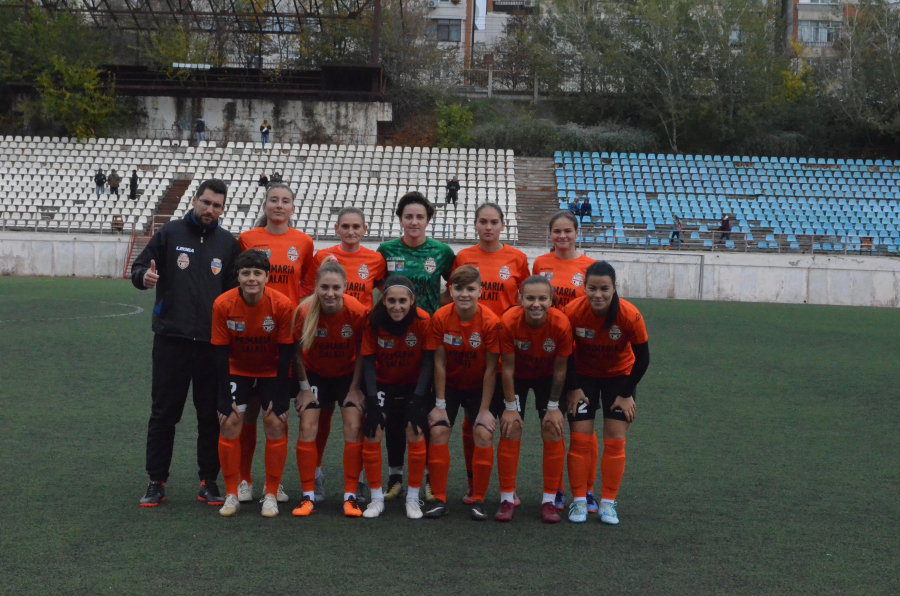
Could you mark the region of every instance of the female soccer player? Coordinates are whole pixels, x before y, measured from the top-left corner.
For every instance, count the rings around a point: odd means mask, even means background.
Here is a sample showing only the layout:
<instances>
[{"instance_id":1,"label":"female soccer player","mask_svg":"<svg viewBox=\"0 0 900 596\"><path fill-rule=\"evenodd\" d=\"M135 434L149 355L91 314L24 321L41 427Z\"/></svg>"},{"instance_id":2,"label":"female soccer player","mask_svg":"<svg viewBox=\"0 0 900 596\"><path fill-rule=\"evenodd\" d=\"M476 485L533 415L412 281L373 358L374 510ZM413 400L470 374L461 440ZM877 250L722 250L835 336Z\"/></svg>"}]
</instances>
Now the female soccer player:
<instances>
[{"instance_id":1,"label":"female soccer player","mask_svg":"<svg viewBox=\"0 0 900 596\"><path fill-rule=\"evenodd\" d=\"M428 455L428 470L435 498L433 505L423 514L428 518L438 518L447 514L447 481L450 464L449 439L459 408L463 408L467 420L474 423L483 407L488 410L496 387L499 355L499 318L487 307L480 303L483 282L476 267L465 265L455 269L450 278L450 293L453 303L440 308L435 314L432 321L434 341L436 346L434 372L436 400L435 406L429 414L430 440ZM478 474L477 490L482 495L480 507L481 516L475 519L483 519L483 494L486 490L490 475L491 458L487 466L488 475ZM493 427L495 421L488 412L486 422Z\"/></svg>"},{"instance_id":2,"label":"female soccer player","mask_svg":"<svg viewBox=\"0 0 900 596\"><path fill-rule=\"evenodd\" d=\"M545 277L531 276L524 281L521 292L520 306L511 308L501 317L501 351L504 410L500 418L501 436L498 454L498 470L501 494L501 506L495 517L496 521L510 522L514 511L514 494L524 413L528 391L533 390L540 419L543 444L543 476L544 488L541 512L544 523L558 523L560 519L554 506L555 493L561 481L565 457L565 447L563 441L563 417L559 409L559 399L565 382L567 359L572 352L572 333L570 324L563 313L552 307L554 294L550 283ZM485 427L478 425L476 432ZM476 446L480 437L476 434Z\"/></svg>"},{"instance_id":3,"label":"female soccer player","mask_svg":"<svg viewBox=\"0 0 900 596\"><path fill-rule=\"evenodd\" d=\"M490 309L499 317L509 308L517 304L519 290L522 283L529 275L527 256L522 252L500 241L500 236L505 226L503 210L496 203L484 202L475 211L475 229L479 238L479 243L472 247L461 250L457 255L453 265L454 269L466 265L474 266L480 273L483 288L479 303ZM468 486L467 494L463 498L463 504L471 505L473 501L473 461L474 445L472 423L468 416L463 421L462 430L463 444Z\"/></svg>"},{"instance_id":4,"label":"female soccer player","mask_svg":"<svg viewBox=\"0 0 900 596\"><path fill-rule=\"evenodd\" d=\"M288 297L295 309L298 305L301 297L301 283L306 272L313 264L313 241L308 235L291 227L290 219L294 212L294 193L287 184L273 183L268 187L262 207L263 211L254 228L239 235L239 245L241 250L255 249L265 253L269 260L271 268L268 285L271 289L276 290ZM257 442L257 422L260 410L259 400L253 396L248 404L241 433L241 466L238 496L241 503L253 500L252 465ZM279 502L288 502L288 496L280 486L277 493Z\"/></svg>"},{"instance_id":5,"label":"female soccer player","mask_svg":"<svg viewBox=\"0 0 900 596\"><path fill-rule=\"evenodd\" d=\"M341 407L344 441L343 465L344 469L344 515L358 518L362 513L356 501L356 493L362 465L361 427L363 419L364 397L360 389L362 363L359 352L366 320L366 309L354 297L344 294L347 284L345 272L339 263L330 260L320 266L316 275L314 293L302 302L295 312L293 326L295 343L294 366L295 378L299 380L300 391L294 403L300 420L300 434L296 449L297 462L303 494L302 500L293 511L293 516L304 517L316 512L315 473L318 461L316 443L321 409L336 404Z\"/></svg>"},{"instance_id":6,"label":"female soccer player","mask_svg":"<svg viewBox=\"0 0 900 596\"><path fill-rule=\"evenodd\" d=\"M363 447L363 461L371 492L371 501L363 515L368 519L381 516L385 509L382 487L382 457L381 445L382 429L392 424L405 428L409 451L409 474L407 490L406 514L411 519L419 519L423 516L419 496L426 465L425 431L433 371L434 341L429 314L416 306L416 297L412 282L403 276L390 276L385 283L382 299L371 312L362 347L364 362L366 397L365 439Z\"/></svg>"},{"instance_id":7,"label":"female soccer player","mask_svg":"<svg viewBox=\"0 0 900 596\"><path fill-rule=\"evenodd\" d=\"M569 417L571 434L568 458L569 475L574 501L570 507L569 520L577 523L584 522L587 516L587 493L590 468L597 466L591 455L594 420L597 409L602 408L604 447L601 462L602 487L599 511L601 523L618 524L615 499L624 473L626 433L635 415L635 389L649 366L648 336L642 316L630 302L619 298L616 289L616 272L608 262L600 261L592 264L587 271L585 287L586 295L571 302L565 311L575 333L574 370L569 372L569 387L575 386L568 394Z\"/></svg>"},{"instance_id":8,"label":"female soccer player","mask_svg":"<svg viewBox=\"0 0 900 596\"><path fill-rule=\"evenodd\" d=\"M584 295L584 282L586 270L593 260L577 251L575 244L579 226L577 217L568 211L560 211L549 220L549 235L555 251L536 258L533 265L533 274L545 276L550 282L557 297L556 307L563 309L575 297ZM555 503L558 511L565 507L565 495L562 482L557 490ZM593 460L595 469L599 449L597 437L593 435ZM596 512L597 506L591 491L589 506L592 512ZM590 480L589 489L593 491L594 476Z\"/></svg>"},{"instance_id":9,"label":"female soccer player","mask_svg":"<svg viewBox=\"0 0 900 596\"><path fill-rule=\"evenodd\" d=\"M444 243L428 237L426 231L436 209L421 193L413 191L406 194L399 200L396 211L404 234L401 238L383 243L377 250L385 259L388 274L401 274L412 282L418 306L432 316L441 305L441 278L448 281L455 256L451 248ZM402 426L391 426L385 430L388 455L389 471L388 489L384 497L389 500L399 497L401 490L404 452L406 445ZM430 499L426 482L426 501Z\"/></svg>"},{"instance_id":10,"label":"female soccer player","mask_svg":"<svg viewBox=\"0 0 900 596\"><path fill-rule=\"evenodd\" d=\"M219 381L219 416L220 426L219 455L227 495L219 514L226 517L235 515L239 511L238 486L242 457L239 437L243 424L243 417L252 389L256 392L264 409L266 490L262 503L262 514L265 518L278 516L276 491L280 484L287 453L287 432L286 414L290 401L291 317L292 308L288 298L267 286L270 265L265 255L255 249L241 252L235 261L240 286L223 294L213 304L212 343L216 351L216 368Z\"/></svg>"},{"instance_id":11,"label":"female soccer player","mask_svg":"<svg viewBox=\"0 0 900 596\"><path fill-rule=\"evenodd\" d=\"M373 306L373 290L382 283L385 273L385 261L381 254L360 245L360 241L366 234L367 228L363 211L356 207L345 207L339 211L335 232L341 240L340 244L329 248L320 249L316 254L313 264L307 271L303 286L305 295L311 292L315 284L316 273L321 264L332 259L340 263L346 272L348 285L346 293L355 298L365 307L370 310ZM332 404L320 409L319 426L316 437L318 460L316 471L316 502L321 503L325 499L324 487L325 479L322 464L324 453L331 430L331 424L334 408ZM357 502L362 503L364 499L357 488Z\"/></svg>"}]
</instances>

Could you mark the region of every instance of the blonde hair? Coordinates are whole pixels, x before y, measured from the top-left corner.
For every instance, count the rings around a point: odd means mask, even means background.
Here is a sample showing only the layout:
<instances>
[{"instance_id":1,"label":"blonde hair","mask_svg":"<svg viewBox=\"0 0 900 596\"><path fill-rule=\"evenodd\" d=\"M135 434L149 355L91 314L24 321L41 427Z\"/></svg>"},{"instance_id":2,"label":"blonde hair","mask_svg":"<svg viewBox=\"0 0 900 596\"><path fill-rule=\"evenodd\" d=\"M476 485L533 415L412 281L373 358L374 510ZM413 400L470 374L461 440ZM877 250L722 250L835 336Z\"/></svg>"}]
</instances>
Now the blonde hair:
<instances>
[{"instance_id":1,"label":"blonde hair","mask_svg":"<svg viewBox=\"0 0 900 596\"><path fill-rule=\"evenodd\" d=\"M260 215L255 222L254 227L265 227L267 224L267 217L265 213L265 206L268 200L270 190L282 188L287 190L291 195L292 203L295 199L295 194L291 188L285 182L276 182L268 185L261 206L262 207ZM293 227L292 222L288 221L288 226Z\"/></svg>"},{"instance_id":2,"label":"blonde hair","mask_svg":"<svg viewBox=\"0 0 900 596\"><path fill-rule=\"evenodd\" d=\"M301 338L302 346L309 350L312 346L316 337L316 333L322 310L321 303L314 287L312 294L303 300L294 312L291 329L295 327L298 314L305 305L309 305L307 314L304 320ZM335 273L339 275L344 282L346 282L346 274L343 267L336 260L331 260L323 263L319 268L315 276L316 284L317 285L322 276L329 273Z\"/></svg>"}]
</instances>

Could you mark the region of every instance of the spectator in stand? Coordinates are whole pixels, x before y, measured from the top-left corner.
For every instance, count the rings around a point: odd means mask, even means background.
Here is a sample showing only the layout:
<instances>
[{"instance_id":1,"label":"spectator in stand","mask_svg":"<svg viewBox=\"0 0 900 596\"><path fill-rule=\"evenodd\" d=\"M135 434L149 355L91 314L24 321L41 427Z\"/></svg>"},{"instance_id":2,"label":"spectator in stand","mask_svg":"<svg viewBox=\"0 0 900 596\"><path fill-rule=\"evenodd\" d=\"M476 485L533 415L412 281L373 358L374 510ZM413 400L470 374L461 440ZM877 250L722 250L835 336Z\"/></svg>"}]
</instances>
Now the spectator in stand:
<instances>
[{"instance_id":1,"label":"spectator in stand","mask_svg":"<svg viewBox=\"0 0 900 596\"><path fill-rule=\"evenodd\" d=\"M265 149L265 145L269 142L269 134L271 130L271 126L265 118L260 128L262 149Z\"/></svg>"},{"instance_id":2,"label":"spectator in stand","mask_svg":"<svg viewBox=\"0 0 900 596\"><path fill-rule=\"evenodd\" d=\"M129 199L132 201L136 201L137 195L137 188L139 183L139 179L136 170L133 170L130 180L129 193Z\"/></svg>"},{"instance_id":3,"label":"spectator in stand","mask_svg":"<svg viewBox=\"0 0 900 596\"><path fill-rule=\"evenodd\" d=\"M732 226L728 215L723 215L722 219L720 223L720 229L721 235L717 243L720 244L724 241L730 240Z\"/></svg>"},{"instance_id":4,"label":"spectator in stand","mask_svg":"<svg viewBox=\"0 0 900 596\"><path fill-rule=\"evenodd\" d=\"M677 240L680 248L681 242L681 234L683 227L682 221L679 216L673 214L673 229L671 233L671 241Z\"/></svg>"},{"instance_id":5,"label":"spectator in stand","mask_svg":"<svg viewBox=\"0 0 900 596\"><path fill-rule=\"evenodd\" d=\"M119 195L119 188L121 181L121 176L117 173L115 169L112 169L108 179L110 190L110 194Z\"/></svg>"},{"instance_id":6,"label":"spectator in stand","mask_svg":"<svg viewBox=\"0 0 900 596\"><path fill-rule=\"evenodd\" d=\"M265 188L269 185L269 180L265 173L264 173L262 174L261 174L258 182L258 186Z\"/></svg>"},{"instance_id":7,"label":"spectator in stand","mask_svg":"<svg viewBox=\"0 0 900 596\"><path fill-rule=\"evenodd\" d=\"M279 183L283 182L282 176L280 172L275 172L272 177L270 181L274 184L275 183Z\"/></svg>"},{"instance_id":8,"label":"spectator in stand","mask_svg":"<svg viewBox=\"0 0 900 596\"><path fill-rule=\"evenodd\" d=\"M195 126L196 139L198 146L200 142L205 141L206 124L204 119L201 117L197 119Z\"/></svg>"},{"instance_id":9,"label":"spectator in stand","mask_svg":"<svg viewBox=\"0 0 900 596\"><path fill-rule=\"evenodd\" d=\"M458 192L461 187L456 176L455 176L446 184L447 191L447 195L446 199L448 204L452 202L452 204L456 205L458 198Z\"/></svg>"},{"instance_id":10,"label":"spectator in stand","mask_svg":"<svg viewBox=\"0 0 900 596\"><path fill-rule=\"evenodd\" d=\"M592 207L588 199L586 199L581 203L580 216L583 222L583 218L586 217L590 218L592 214Z\"/></svg>"},{"instance_id":11,"label":"spectator in stand","mask_svg":"<svg viewBox=\"0 0 900 596\"><path fill-rule=\"evenodd\" d=\"M96 196L99 197L103 194L104 188L107 181L107 178L100 168L98 168L96 173L94 176L94 180L96 187Z\"/></svg>"},{"instance_id":12,"label":"spectator in stand","mask_svg":"<svg viewBox=\"0 0 900 596\"><path fill-rule=\"evenodd\" d=\"M570 203L569 207L569 211L577 217L580 215L581 207L580 205L581 203L580 199L576 198Z\"/></svg>"}]
</instances>

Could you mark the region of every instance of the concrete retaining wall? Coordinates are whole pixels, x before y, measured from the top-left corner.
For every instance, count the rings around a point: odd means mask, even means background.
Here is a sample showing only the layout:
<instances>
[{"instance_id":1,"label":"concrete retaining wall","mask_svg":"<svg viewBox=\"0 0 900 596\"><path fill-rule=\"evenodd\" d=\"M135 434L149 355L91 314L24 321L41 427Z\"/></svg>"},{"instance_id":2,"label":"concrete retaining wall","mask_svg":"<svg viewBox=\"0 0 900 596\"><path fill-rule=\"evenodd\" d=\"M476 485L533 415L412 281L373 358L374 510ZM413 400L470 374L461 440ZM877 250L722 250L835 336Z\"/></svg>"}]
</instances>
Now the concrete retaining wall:
<instances>
[{"instance_id":1,"label":"concrete retaining wall","mask_svg":"<svg viewBox=\"0 0 900 596\"><path fill-rule=\"evenodd\" d=\"M37 276L118 277L122 274L130 240L130 236L31 233L27 232L0 232L0 275Z\"/></svg>"}]
</instances>

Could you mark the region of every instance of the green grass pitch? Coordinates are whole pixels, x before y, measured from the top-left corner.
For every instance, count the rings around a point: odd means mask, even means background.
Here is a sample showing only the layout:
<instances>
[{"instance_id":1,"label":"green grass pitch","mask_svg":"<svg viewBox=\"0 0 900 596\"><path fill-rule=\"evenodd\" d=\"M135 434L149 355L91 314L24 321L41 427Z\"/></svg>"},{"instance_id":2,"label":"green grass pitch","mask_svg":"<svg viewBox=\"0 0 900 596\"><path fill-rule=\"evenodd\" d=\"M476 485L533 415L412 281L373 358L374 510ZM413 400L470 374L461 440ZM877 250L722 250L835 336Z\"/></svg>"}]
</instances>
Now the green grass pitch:
<instances>
[{"instance_id":1,"label":"green grass pitch","mask_svg":"<svg viewBox=\"0 0 900 596\"><path fill-rule=\"evenodd\" d=\"M166 505L146 511L136 505L147 482L142 468L149 397L152 293L139 293L122 280L24 279L0 279L0 589L1 594L612 594L887 594L900 592L900 332L898 310L639 300L651 337L651 367L639 390L637 421L629 435L627 471L619 497L620 526L606 528L592 516L587 524L549 527L540 524L540 445L536 414L528 412L517 486L523 502L512 524L473 523L459 501L465 486L458 428L451 443L450 515L442 520L407 521L400 503L389 503L387 515L375 521L344 519L340 512L340 434L336 423L326 456L328 502L310 519L295 520L286 506L277 520L261 519L256 502L231 519L220 519L214 508L198 503L194 454L195 420L190 402L180 427ZM292 507L300 490L292 448L284 476ZM487 501L492 514L498 498L496 472ZM254 472L262 480L262 432Z\"/></svg>"}]
</instances>

